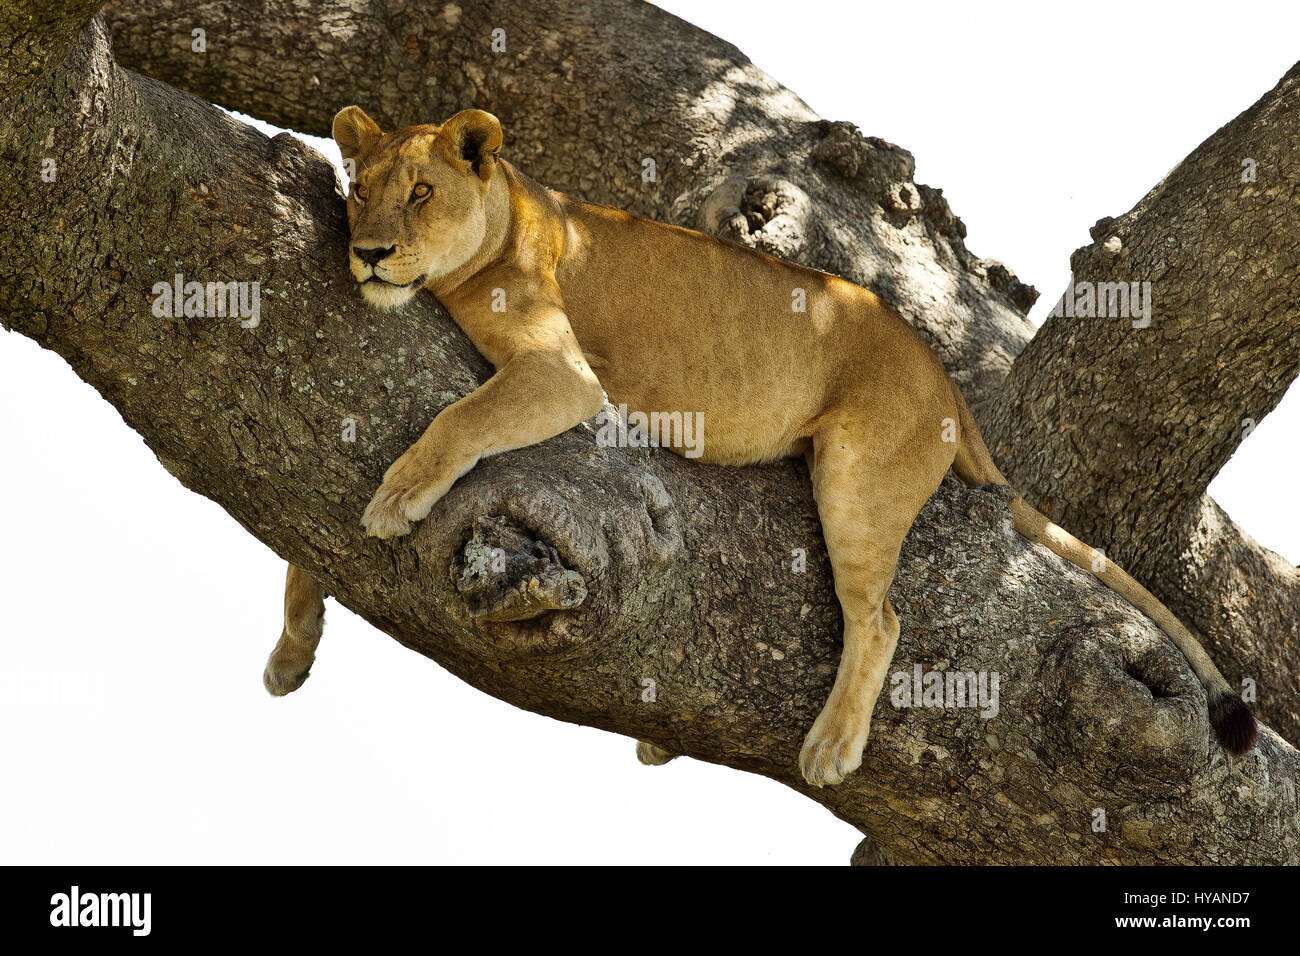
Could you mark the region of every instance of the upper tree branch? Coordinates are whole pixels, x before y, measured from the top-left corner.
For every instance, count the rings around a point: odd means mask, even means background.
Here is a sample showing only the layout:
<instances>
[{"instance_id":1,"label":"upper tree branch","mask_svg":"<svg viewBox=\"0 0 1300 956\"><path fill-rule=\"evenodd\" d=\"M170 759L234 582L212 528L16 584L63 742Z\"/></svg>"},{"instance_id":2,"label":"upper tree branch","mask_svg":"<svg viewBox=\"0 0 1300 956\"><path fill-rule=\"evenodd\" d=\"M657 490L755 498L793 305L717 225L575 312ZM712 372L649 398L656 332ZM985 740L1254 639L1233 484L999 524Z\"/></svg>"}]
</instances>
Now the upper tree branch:
<instances>
[{"instance_id":1,"label":"upper tree branch","mask_svg":"<svg viewBox=\"0 0 1300 956\"><path fill-rule=\"evenodd\" d=\"M1076 251L1071 262L1075 282L1150 282L1151 326L1136 328L1129 316L1050 318L1018 359L989 416L991 432L1006 449L1012 475L1070 527L1109 542L1116 555L1140 571L1154 571L1157 565L1144 543L1161 541L1196 512L1205 489L1252 427L1278 404L1300 367L1300 170L1293 159L1300 147L1300 68L1297 64L1268 95L1201 144L1129 213L1093 227L1094 244Z\"/></svg>"},{"instance_id":2,"label":"upper tree branch","mask_svg":"<svg viewBox=\"0 0 1300 956\"><path fill-rule=\"evenodd\" d=\"M1051 317L1018 358L1001 393L982 410L987 438L1008 476L1058 522L1109 553L1205 635L1207 645L1231 679L1248 677L1260 683L1259 710L1292 740L1300 740L1295 691L1300 684L1300 574L1242 534L1205 495L1208 485L1252 428L1277 405L1300 370L1300 174L1294 158L1300 149L1300 71L1298 64L1266 96L1206 140L1126 215L1096 224L1093 243L1071 257L1074 283L1150 283L1150 326L1134 328L1132 317Z\"/></svg>"},{"instance_id":3,"label":"upper tree branch","mask_svg":"<svg viewBox=\"0 0 1300 956\"><path fill-rule=\"evenodd\" d=\"M911 154L878 139L864 140L848 125L822 122L799 98L751 64L736 48L640 0L583 4L556 0L418 5L402 0L358 0L345 6L269 0L252 9L236 0L146 0L109 7L116 53L122 63L210 100L298 130L327 135L334 110L355 101L386 126L438 121L466 107L484 108L502 119L510 154L521 169L554 189L657 219L721 234L870 286L923 331L973 402L990 395L1033 330L1023 316L1036 296L1001 265L979 260L964 248L965 228L938 191L914 183ZM191 52L190 32L205 27L209 53ZM493 52L493 36L504 36L505 52Z\"/></svg>"}]
</instances>

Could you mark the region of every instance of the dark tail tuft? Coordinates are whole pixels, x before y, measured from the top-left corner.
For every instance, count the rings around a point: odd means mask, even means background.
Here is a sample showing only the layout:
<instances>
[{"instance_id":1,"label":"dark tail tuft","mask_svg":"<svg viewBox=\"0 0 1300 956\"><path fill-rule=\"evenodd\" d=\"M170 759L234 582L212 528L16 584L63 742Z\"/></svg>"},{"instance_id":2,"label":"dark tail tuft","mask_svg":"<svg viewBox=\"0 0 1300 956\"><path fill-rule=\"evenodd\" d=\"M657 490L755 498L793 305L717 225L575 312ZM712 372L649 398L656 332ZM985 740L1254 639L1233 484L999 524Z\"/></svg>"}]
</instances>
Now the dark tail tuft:
<instances>
[{"instance_id":1,"label":"dark tail tuft","mask_svg":"<svg viewBox=\"0 0 1300 956\"><path fill-rule=\"evenodd\" d=\"M1209 706L1210 717L1220 744L1230 753L1240 756L1251 750L1257 739L1257 723L1248 705L1236 693L1224 692L1211 699Z\"/></svg>"}]
</instances>

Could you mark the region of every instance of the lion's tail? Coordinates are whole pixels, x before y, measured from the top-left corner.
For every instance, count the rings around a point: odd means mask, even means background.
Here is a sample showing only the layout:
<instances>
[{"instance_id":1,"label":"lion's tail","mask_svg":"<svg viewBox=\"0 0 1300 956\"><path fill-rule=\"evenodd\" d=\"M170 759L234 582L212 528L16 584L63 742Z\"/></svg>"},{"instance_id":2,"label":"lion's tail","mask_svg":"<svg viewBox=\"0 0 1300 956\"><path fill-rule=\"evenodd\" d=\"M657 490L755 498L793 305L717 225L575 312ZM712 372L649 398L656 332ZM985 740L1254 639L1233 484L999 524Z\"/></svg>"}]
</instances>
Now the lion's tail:
<instances>
[{"instance_id":1,"label":"lion's tail","mask_svg":"<svg viewBox=\"0 0 1300 956\"><path fill-rule=\"evenodd\" d=\"M1234 754L1244 754L1254 746L1257 733L1256 721L1248 706L1226 681L1195 637L1164 604L1119 566L1054 523L1018 495L1009 502L1016 531L1030 540L1043 545L1059 556L1096 577L1156 622L1180 650L1206 689L1211 721L1222 746ZM991 485L1004 486L1010 484L998 469L959 390L954 385L953 390L959 410L960 439L953 470L967 486Z\"/></svg>"}]
</instances>

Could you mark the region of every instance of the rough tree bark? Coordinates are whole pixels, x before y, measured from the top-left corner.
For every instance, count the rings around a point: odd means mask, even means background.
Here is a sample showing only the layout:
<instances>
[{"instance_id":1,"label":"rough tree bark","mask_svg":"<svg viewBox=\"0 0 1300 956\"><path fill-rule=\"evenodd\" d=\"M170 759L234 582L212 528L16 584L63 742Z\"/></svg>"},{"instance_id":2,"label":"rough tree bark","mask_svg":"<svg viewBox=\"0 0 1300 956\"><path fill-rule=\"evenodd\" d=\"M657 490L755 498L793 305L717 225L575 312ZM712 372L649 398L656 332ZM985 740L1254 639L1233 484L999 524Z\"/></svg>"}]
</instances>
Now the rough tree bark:
<instances>
[{"instance_id":1,"label":"rough tree bark","mask_svg":"<svg viewBox=\"0 0 1300 956\"><path fill-rule=\"evenodd\" d=\"M878 706L863 770L831 791L806 788L794 765L800 741L829 689L838 653L838 610L802 465L722 470L663 454L596 447L589 425L476 467L408 538L390 544L363 537L357 519L379 476L438 410L482 381L489 368L428 296L401 315L364 309L342 264L346 228L329 165L286 135L267 140L191 96L116 66L94 1L64 0L38 22L6 8L0 26L4 108L0 115L0 287L4 324L56 350L115 406L184 485L212 498L271 548L318 576L341 602L399 640L496 697L537 712L651 740L677 752L766 775L805 793L868 835L858 859L900 862L1295 862L1300 856L1295 787L1300 754L1267 729L1252 755L1230 764L1211 740L1203 693L1179 654L1146 620L1091 579L1013 534L1001 497L945 482L908 537L893 594L904 624L895 666L999 672L1000 713ZM936 191L915 185L906 152L820 120L730 47L643 3L602 4L592 14L542 2L470 12L354 2L323 19L304 2L266 5L253 15L212 3L189 15L170 2L117 11L134 63L224 103L314 131L336 107L358 99L394 123L486 104L505 119L520 165L560 188L675 221L705 226L876 286L929 336L970 394L991 399L1030 331L1022 316L1033 295L1002 267L977 260L962 247L960 226ZM262 322L153 316L150 290L179 272L191 280L261 282ZM327 44L402 67L383 90L336 87ZM498 26L519 44L505 60L455 58ZM205 25L212 57L191 77L182 67L192 28ZM509 557L504 578L481 573L484 550L501 546ZM659 157L656 188L640 185L644 157ZM282 68L264 88L252 76L263 59ZM405 113L394 88L421 102L421 116ZM792 549L807 549L807 573L791 572ZM357 441L340 441L343 420L356 421ZM56 161L55 181L41 179L46 158ZM1095 809L1106 810L1106 830L1093 831ZM512 621L550 604L569 608Z\"/></svg>"},{"instance_id":2,"label":"rough tree bark","mask_svg":"<svg viewBox=\"0 0 1300 956\"><path fill-rule=\"evenodd\" d=\"M446 5L429 9L400 0L367 0L342 11L277 0L252 11L239 3L151 0L109 10L122 62L215 102L303 131L326 135L336 103L359 102L392 124L419 123L473 104L502 115L523 168L556 188L652 217L713 231L857 281L880 292L928 337L969 398L1009 476L1055 518L1127 566L1196 629L1230 677L1256 680L1259 713L1292 742L1300 739L1300 586L1295 568L1242 533L1204 492L1246 426L1274 408L1297 371L1286 265L1295 235L1294 70L1266 98L1210 139L1127 217L1121 253L1104 251L1115 231L1102 228L1092 252L1113 269L1076 265L1076 276L1093 281L1129 278L1154 281L1159 328L1139 337L1124 323L1062 318L1018 362L1021 371L1005 394L998 391L1011 363L1034 332L1022 317L1037 295L1001 265L971 257L961 240L966 231L936 189L913 183L911 155L842 124L826 125L731 47L642 3L579 8L563 3ZM214 56L196 56L189 47L190 30L213 25ZM644 157L657 158L659 179L647 185L639 175ZM492 30L506 30L507 54L491 53ZM1257 161L1257 184L1240 182L1245 158Z\"/></svg>"},{"instance_id":3,"label":"rough tree bark","mask_svg":"<svg viewBox=\"0 0 1300 956\"><path fill-rule=\"evenodd\" d=\"M1259 101L1207 139L1126 215L1101 220L1092 228L1093 245L1075 251L1071 263L1075 283L1150 283L1151 316L1137 320L1063 315L1049 319L1017 359L1008 380L984 417L988 440L1014 482L1035 492L1041 509L1088 540L1097 542L1207 638L1206 645L1225 672L1258 682L1258 710L1291 741L1300 741L1300 571L1250 538L1206 495L1207 487L1256 423L1276 407L1300 368L1300 99L1300 64Z\"/></svg>"}]
</instances>

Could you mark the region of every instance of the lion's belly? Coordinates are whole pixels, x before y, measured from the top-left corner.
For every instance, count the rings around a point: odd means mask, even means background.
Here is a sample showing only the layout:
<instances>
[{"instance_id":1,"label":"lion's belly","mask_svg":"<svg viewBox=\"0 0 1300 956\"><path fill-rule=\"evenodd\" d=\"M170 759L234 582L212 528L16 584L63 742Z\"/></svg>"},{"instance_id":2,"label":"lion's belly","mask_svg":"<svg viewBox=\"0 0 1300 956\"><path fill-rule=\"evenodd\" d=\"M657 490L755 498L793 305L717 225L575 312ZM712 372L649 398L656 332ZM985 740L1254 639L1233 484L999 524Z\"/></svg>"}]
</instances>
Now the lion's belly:
<instances>
[{"instance_id":1,"label":"lion's belly","mask_svg":"<svg viewBox=\"0 0 1300 956\"><path fill-rule=\"evenodd\" d=\"M748 464L801 453L809 421L815 414L810 403L787 387L774 394L770 378L764 387L744 376L743 368L734 368L720 381L711 374L693 376L656 367L627 356L617 356L613 363L596 354L588 356L610 399L620 412L654 439L655 443L692 459L725 464Z\"/></svg>"},{"instance_id":2,"label":"lion's belly","mask_svg":"<svg viewBox=\"0 0 1300 956\"><path fill-rule=\"evenodd\" d=\"M692 450L691 457L725 464L748 464L801 452L801 442L828 401L827 383L836 377L843 358L819 351L817 337L809 334L806 324L762 314L763 303L741 295L727 297L725 283L687 298L672 295L667 302L646 290L622 289L590 302L580 295L565 302L576 337L612 402L648 416L690 415L703 436L702 451Z\"/></svg>"}]
</instances>

